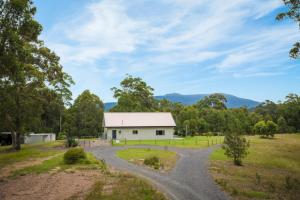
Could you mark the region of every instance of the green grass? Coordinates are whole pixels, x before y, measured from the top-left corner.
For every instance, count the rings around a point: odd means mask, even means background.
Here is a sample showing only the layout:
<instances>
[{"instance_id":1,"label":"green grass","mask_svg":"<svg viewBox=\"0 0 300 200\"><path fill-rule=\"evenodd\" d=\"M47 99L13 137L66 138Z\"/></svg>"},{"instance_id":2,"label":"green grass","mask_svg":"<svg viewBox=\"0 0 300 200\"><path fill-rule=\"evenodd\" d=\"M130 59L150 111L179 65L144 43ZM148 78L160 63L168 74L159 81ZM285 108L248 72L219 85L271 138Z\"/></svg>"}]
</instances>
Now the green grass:
<instances>
[{"instance_id":1,"label":"green grass","mask_svg":"<svg viewBox=\"0 0 300 200\"><path fill-rule=\"evenodd\" d=\"M264 139L257 136L250 136L246 138L250 140L249 154L243 161L244 166L240 167L234 166L232 160L226 157L223 149L218 149L213 152L210 157L211 163L211 167L210 169L216 182L228 192L238 199L300 199L300 194L296 191L300 189L300 134L277 134L274 139ZM292 188L287 190L286 183L287 177L291 177L292 183L291 181Z\"/></svg>"},{"instance_id":2,"label":"green grass","mask_svg":"<svg viewBox=\"0 0 300 200\"><path fill-rule=\"evenodd\" d=\"M190 137L191 136L179 139L161 140L119 140L119 144L118 142L117 144L115 140L113 143L114 146L135 145L148 145L167 146L173 147L188 148L200 148L207 147L213 145L222 143L224 138L223 136L198 136Z\"/></svg>"},{"instance_id":3,"label":"green grass","mask_svg":"<svg viewBox=\"0 0 300 200\"><path fill-rule=\"evenodd\" d=\"M98 181L93 187L91 191L84 200L99 200L97 199L106 200L117 200L121 199L140 200L167 200L160 192L158 192L144 180L135 177L130 175L117 175L113 177L109 177L106 181Z\"/></svg>"},{"instance_id":4,"label":"green grass","mask_svg":"<svg viewBox=\"0 0 300 200\"><path fill-rule=\"evenodd\" d=\"M105 168L104 163L103 163L99 161L90 153L86 153L87 157L86 159L76 164L69 165L64 163L63 158L63 153L61 153L57 155L48 160L46 160L40 164L32 166L26 167L22 169L14 171L13 176L14 177L18 176L19 175L34 174L38 174L48 172L51 170L55 169L60 170L65 170L70 168L77 169L103 169Z\"/></svg>"},{"instance_id":5,"label":"green grass","mask_svg":"<svg viewBox=\"0 0 300 200\"><path fill-rule=\"evenodd\" d=\"M158 157L165 170L169 170L173 168L175 166L177 158L177 154L174 152L166 150L161 150L153 149L147 148L149 149L139 148L131 148L127 149L121 150L116 153L118 157L119 157L130 162L132 162L138 164L143 164L144 159L151 157L156 156Z\"/></svg>"},{"instance_id":6,"label":"green grass","mask_svg":"<svg viewBox=\"0 0 300 200\"><path fill-rule=\"evenodd\" d=\"M63 151L57 148L58 147L63 146L63 142L61 141L56 141L54 142L43 143L33 144L26 144L22 145L22 149L19 151L12 150L11 147L5 146L4 147L0 147L0 169L3 167L16 162L23 161L30 159L47 157L58 154L59 153Z\"/></svg>"}]
</instances>

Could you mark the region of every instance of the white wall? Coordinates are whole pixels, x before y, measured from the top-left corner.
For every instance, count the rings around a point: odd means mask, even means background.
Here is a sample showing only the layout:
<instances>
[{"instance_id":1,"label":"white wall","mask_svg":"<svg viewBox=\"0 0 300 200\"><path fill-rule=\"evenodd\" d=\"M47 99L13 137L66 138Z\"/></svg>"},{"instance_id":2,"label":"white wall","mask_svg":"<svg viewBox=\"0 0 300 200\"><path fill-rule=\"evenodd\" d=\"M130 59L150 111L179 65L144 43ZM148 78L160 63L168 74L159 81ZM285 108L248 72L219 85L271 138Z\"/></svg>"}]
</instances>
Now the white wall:
<instances>
[{"instance_id":1,"label":"white wall","mask_svg":"<svg viewBox=\"0 0 300 200\"><path fill-rule=\"evenodd\" d=\"M55 141L56 139L56 135L54 134L29 134L31 135L25 136L25 140L24 143L27 144L42 142L44 142Z\"/></svg>"},{"instance_id":2,"label":"white wall","mask_svg":"<svg viewBox=\"0 0 300 200\"><path fill-rule=\"evenodd\" d=\"M151 140L158 139L156 140L165 139L173 139L174 132L174 128L172 127L150 127L148 128L106 128L105 127L104 132L106 135L108 140L112 139L112 130L117 130L117 139L121 140L125 139L130 140ZM165 135L156 135L156 130L165 130ZM138 130L138 134L133 134L132 131L134 130Z\"/></svg>"}]
</instances>

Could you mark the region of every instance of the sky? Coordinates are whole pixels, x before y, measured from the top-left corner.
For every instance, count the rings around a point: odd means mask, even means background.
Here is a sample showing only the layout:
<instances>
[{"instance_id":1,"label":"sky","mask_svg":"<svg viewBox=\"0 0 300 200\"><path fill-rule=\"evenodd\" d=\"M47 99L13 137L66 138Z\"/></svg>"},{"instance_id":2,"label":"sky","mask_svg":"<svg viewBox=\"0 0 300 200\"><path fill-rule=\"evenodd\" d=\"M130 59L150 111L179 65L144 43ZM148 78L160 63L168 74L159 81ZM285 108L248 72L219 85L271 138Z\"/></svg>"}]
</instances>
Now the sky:
<instances>
[{"instance_id":1,"label":"sky","mask_svg":"<svg viewBox=\"0 0 300 200\"><path fill-rule=\"evenodd\" d=\"M71 89L75 98L83 91L87 89L96 94L105 102L114 101L112 92L110 88L117 86L128 74L140 77L155 89L154 95L162 95L170 93L192 94L213 93L218 92L230 94L259 101L270 100L276 101L283 100L288 93L295 93L300 94L300 60L291 59L288 54L291 47L300 37L299 26L293 20L276 21L275 16L286 9L281 0L129 0L32 0L37 8L37 13L35 17L43 26L43 31L40 37L44 41L46 46L53 50L60 58L65 71L70 74L76 83Z\"/></svg>"}]
</instances>

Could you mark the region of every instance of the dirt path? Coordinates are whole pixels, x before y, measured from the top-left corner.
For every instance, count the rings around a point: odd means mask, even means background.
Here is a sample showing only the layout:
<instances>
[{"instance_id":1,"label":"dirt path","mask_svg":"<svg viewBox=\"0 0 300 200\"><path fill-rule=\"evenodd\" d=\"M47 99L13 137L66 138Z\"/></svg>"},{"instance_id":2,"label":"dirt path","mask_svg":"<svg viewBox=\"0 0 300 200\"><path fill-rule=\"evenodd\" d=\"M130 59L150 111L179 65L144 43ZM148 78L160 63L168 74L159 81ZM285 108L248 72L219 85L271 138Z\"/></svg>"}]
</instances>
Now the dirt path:
<instances>
[{"instance_id":1,"label":"dirt path","mask_svg":"<svg viewBox=\"0 0 300 200\"><path fill-rule=\"evenodd\" d=\"M174 151L180 155L180 157L174 169L169 174L163 174L152 171L140 166L135 165L119 158L115 155L116 151L130 147L99 147L91 148L90 151L99 159L104 159L106 163L119 170L133 173L148 179L159 189L167 194L170 199L179 200L225 200L230 198L225 195L214 182L208 171L208 157L214 148L196 149L169 148L169 150ZM149 148L162 149L165 147L153 146L134 146L134 148Z\"/></svg>"},{"instance_id":2,"label":"dirt path","mask_svg":"<svg viewBox=\"0 0 300 200\"><path fill-rule=\"evenodd\" d=\"M45 199L50 200L67 199L75 195L76 195L77 199L84 196L89 190L95 182L96 180L101 178L102 174L98 171L90 170L83 171L78 171L66 173L67 172L47 173L36 175L31 175L21 176L16 179L11 179L0 182L0 200L36 200Z\"/></svg>"}]
</instances>

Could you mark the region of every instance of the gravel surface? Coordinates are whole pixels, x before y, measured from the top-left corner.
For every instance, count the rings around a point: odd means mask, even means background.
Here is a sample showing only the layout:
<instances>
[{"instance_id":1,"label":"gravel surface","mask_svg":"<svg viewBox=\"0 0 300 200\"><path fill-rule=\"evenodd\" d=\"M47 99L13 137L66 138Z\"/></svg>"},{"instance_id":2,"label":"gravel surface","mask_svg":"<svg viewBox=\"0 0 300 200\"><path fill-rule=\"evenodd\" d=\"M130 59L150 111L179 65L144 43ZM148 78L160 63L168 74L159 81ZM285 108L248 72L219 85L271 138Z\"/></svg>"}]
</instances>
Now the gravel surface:
<instances>
[{"instance_id":1,"label":"gravel surface","mask_svg":"<svg viewBox=\"0 0 300 200\"><path fill-rule=\"evenodd\" d=\"M151 181L158 189L166 194L169 199L178 200L225 200L230 198L226 194L219 189L208 172L208 157L214 147L202 149L193 149L173 148L169 147L168 150L176 152L180 157L175 166L170 173L161 173L139 166L135 165L117 157L115 153L119 150L129 148L143 148L164 149L164 147L156 146L137 146L115 147L107 146L105 147L96 147L89 149L98 159L104 159L108 165L118 170L130 172L143 177Z\"/></svg>"}]
</instances>

